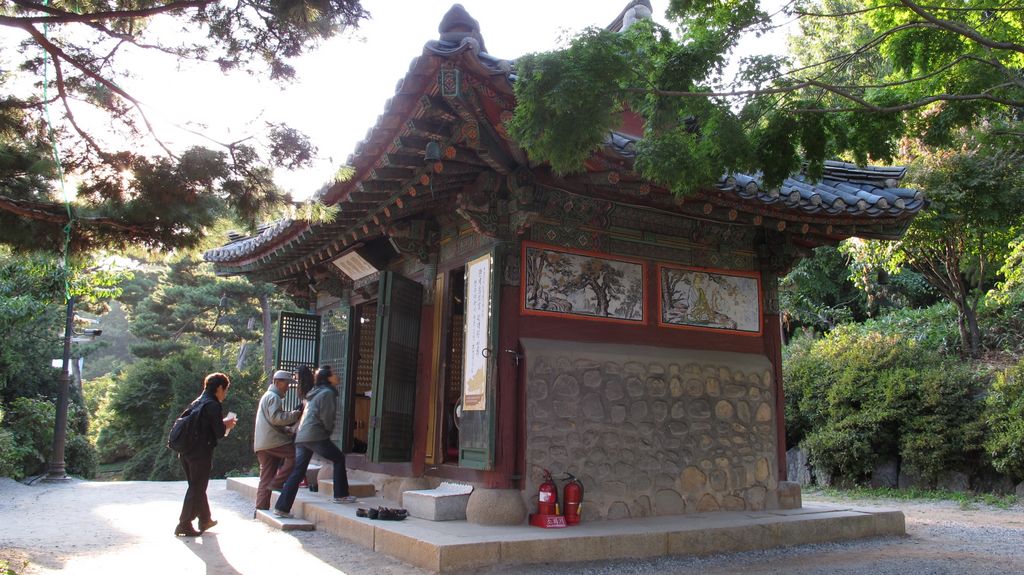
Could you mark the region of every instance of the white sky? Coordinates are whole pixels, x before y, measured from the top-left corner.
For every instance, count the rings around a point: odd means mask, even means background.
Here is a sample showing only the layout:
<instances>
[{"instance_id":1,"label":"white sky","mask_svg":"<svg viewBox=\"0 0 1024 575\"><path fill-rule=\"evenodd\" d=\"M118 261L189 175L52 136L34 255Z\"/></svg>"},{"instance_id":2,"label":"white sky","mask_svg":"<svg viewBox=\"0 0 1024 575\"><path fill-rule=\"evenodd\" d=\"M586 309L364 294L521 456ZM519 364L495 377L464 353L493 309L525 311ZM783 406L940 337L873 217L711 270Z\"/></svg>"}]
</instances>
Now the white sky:
<instances>
[{"instance_id":1,"label":"white sky","mask_svg":"<svg viewBox=\"0 0 1024 575\"><path fill-rule=\"evenodd\" d=\"M283 122L307 134L319 150L320 159L314 168L294 173L277 173L277 181L297 199L304 199L316 191L341 166L378 117L413 58L421 54L425 42L438 38L437 25L454 2L448 0L363 0L363 6L372 15L360 28L335 38L293 63L297 71L297 80L283 88L266 79L226 77L215 71L195 72L140 73L138 84L124 86L146 103L151 119L161 119L178 124L189 124L222 141L238 140L263 127L243 125L248 120ZM511 59L526 53L549 50L559 46L559 40L588 26L606 26L618 15L628 0L519 0L513 3L490 0L461 0L464 7L478 22L489 53L497 57ZM777 38L762 38L744 47L749 51L782 53L785 41L780 33ZM167 125L158 128L165 140L179 147L195 137ZM652 0L655 20L663 23L668 0Z\"/></svg>"}]
</instances>

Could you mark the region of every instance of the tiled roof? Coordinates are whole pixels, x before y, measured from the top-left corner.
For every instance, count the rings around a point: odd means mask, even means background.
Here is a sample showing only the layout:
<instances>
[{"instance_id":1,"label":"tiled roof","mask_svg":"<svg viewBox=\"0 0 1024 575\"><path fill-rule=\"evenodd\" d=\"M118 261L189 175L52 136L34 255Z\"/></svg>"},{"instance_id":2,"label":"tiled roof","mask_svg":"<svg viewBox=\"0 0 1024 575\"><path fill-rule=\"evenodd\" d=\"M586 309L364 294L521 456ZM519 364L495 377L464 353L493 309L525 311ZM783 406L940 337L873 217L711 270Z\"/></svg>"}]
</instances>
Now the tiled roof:
<instances>
[{"instance_id":1,"label":"tiled roof","mask_svg":"<svg viewBox=\"0 0 1024 575\"><path fill-rule=\"evenodd\" d=\"M816 182L800 172L785 179L781 186L769 189L762 184L762 174L743 174L739 173L724 175L717 185L718 189L741 200L754 200L786 210L809 214L843 215L881 217L897 217L915 214L926 204L923 194L918 190L898 186L905 173L906 167L862 166L840 161L825 161L822 178ZM609 135L607 148L618 156L631 159L635 157L636 137L616 132Z\"/></svg>"},{"instance_id":2,"label":"tiled roof","mask_svg":"<svg viewBox=\"0 0 1024 575\"><path fill-rule=\"evenodd\" d=\"M270 244L295 222L289 219L283 219L261 226L253 236L242 236L236 231L229 232L229 243L221 247L209 250L204 253L204 259L214 263L219 262L232 261L248 255L257 251L262 247Z\"/></svg>"},{"instance_id":3,"label":"tiled roof","mask_svg":"<svg viewBox=\"0 0 1024 575\"><path fill-rule=\"evenodd\" d=\"M346 162L354 168L354 178L322 188L317 199L340 207L337 221L325 225L288 220L276 221L249 238L232 237L230 243L204 253L205 260L217 263L218 273L268 273L280 277L339 253L355 242L384 233L389 223L422 211L451 210L450 199L488 171L505 175L530 164L523 151L505 138L497 114L507 114L514 105L512 63L484 53L478 28L467 32L442 30L441 39L427 42L422 55L412 60L407 74L396 85L395 95L386 102L383 112ZM919 191L898 186L906 170L901 167L858 166L844 162L827 161L821 181L811 181L803 174L793 174L777 188L766 189L759 174L731 174L699 193L704 215L717 214L716 207L725 208L729 220L784 228L785 220L799 224L798 230L820 225L822 241L836 241L852 232L870 237L897 237L926 202ZM597 185L608 198L672 207L672 197L665 190L639 198L621 193L625 188L609 183L626 177L636 185L642 183L632 169L637 137L613 131L607 139L603 156L616 160L606 164L619 173ZM439 86L445 70L460 70L499 107L470 109L465 101L443 95L446 88ZM424 144L431 141L441 143L454 158L444 158L444 178L436 177L424 155ZM488 125L490 144L468 143L458 127L466 121ZM624 13L645 2L636 0ZM677 204L682 214L693 208Z\"/></svg>"}]
</instances>

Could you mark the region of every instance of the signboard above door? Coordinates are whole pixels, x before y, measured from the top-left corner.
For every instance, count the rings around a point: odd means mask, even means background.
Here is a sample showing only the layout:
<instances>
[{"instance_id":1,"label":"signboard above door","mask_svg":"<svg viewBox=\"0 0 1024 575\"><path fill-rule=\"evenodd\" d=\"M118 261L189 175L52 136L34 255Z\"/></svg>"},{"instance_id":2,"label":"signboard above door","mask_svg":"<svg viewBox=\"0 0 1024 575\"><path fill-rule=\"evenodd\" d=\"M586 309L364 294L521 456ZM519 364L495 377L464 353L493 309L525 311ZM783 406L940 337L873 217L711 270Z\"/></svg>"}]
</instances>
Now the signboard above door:
<instances>
[{"instance_id":1,"label":"signboard above door","mask_svg":"<svg viewBox=\"0 0 1024 575\"><path fill-rule=\"evenodd\" d=\"M332 263L347 276L355 281L380 271L358 253L359 252L353 250L333 260Z\"/></svg>"}]
</instances>

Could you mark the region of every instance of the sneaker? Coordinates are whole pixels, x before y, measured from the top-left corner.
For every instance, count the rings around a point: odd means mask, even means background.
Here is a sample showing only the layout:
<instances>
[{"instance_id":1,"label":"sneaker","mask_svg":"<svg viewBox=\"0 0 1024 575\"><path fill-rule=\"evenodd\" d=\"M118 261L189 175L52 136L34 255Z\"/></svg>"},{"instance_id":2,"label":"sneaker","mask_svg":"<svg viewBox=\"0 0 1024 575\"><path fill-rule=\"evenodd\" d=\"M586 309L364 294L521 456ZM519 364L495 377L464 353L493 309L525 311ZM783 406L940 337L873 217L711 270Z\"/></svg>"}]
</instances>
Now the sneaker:
<instances>
[{"instance_id":1,"label":"sneaker","mask_svg":"<svg viewBox=\"0 0 1024 575\"><path fill-rule=\"evenodd\" d=\"M277 517L284 518L294 518L292 513L274 508L273 511L273 515Z\"/></svg>"},{"instance_id":2,"label":"sneaker","mask_svg":"<svg viewBox=\"0 0 1024 575\"><path fill-rule=\"evenodd\" d=\"M344 504L349 504L358 502L358 499L354 496L348 495L341 497L334 497L332 501L335 503Z\"/></svg>"}]
</instances>

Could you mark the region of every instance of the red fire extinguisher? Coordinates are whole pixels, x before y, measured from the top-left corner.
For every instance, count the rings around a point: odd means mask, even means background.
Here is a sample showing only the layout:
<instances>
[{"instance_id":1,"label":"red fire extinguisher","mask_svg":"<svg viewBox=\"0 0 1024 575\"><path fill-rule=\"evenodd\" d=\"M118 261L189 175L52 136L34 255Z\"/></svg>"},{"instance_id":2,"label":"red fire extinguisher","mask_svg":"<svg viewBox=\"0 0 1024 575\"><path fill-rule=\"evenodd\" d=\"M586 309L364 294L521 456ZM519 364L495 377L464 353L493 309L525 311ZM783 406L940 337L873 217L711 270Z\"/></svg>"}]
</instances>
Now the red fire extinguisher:
<instances>
[{"instance_id":1,"label":"red fire extinguisher","mask_svg":"<svg viewBox=\"0 0 1024 575\"><path fill-rule=\"evenodd\" d=\"M551 476L551 472L545 469L543 472L543 477L544 481L539 486L538 509L537 513L540 515L557 515L557 505L558 499L557 488Z\"/></svg>"},{"instance_id":2,"label":"red fire extinguisher","mask_svg":"<svg viewBox=\"0 0 1024 575\"><path fill-rule=\"evenodd\" d=\"M577 525L580 521L580 511L582 503L584 490L582 485L575 476L567 472L566 475L567 482L564 487L563 498L563 507L566 524L571 525Z\"/></svg>"}]
</instances>

